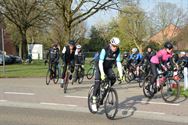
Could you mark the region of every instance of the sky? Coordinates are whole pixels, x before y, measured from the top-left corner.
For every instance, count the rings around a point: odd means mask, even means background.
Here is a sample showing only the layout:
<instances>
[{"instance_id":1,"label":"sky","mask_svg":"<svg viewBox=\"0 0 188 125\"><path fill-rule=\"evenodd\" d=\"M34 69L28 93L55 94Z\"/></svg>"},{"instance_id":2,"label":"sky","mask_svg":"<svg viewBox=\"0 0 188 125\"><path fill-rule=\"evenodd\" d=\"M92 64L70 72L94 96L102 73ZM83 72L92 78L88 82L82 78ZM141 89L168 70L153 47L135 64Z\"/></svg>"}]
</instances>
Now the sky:
<instances>
[{"instance_id":1,"label":"sky","mask_svg":"<svg viewBox=\"0 0 188 125\"><path fill-rule=\"evenodd\" d=\"M117 11L113 10L110 10L106 11L101 11L96 14L88 19L87 19L86 23L89 30L92 25L104 24L108 24L112 19L117 17L118 13ZM150 12L157 4L159 2L167 2L176 4L178 7L183 8L188 10L188 0L140 0L140 4L141 8L145 10L146 12Z\"/></svg>"}]
</instances>

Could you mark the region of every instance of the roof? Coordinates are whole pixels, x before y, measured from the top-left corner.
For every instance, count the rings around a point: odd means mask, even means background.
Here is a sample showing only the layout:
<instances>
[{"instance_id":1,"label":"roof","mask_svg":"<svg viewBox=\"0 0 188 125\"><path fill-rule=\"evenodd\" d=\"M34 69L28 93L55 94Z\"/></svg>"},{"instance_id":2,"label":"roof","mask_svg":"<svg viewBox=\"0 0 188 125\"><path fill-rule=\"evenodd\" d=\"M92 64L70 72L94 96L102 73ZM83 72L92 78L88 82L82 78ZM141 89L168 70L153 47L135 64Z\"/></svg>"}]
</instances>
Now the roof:
<instances>
[{"instance_id":1,"label":"roof","mask_svg":"<svg viewBox=\"0 0 188 125\"><path fill-rule=\"evenodd\" d=\"M172 24L169 24L169 25L157 33L151 37L150 37L148 41L151 42L156 42L160 44L162 44L165 40L169 39L168 40L173 38L179 34L181 30L181 29L176 26Z\"/></svg>"}]
</instances>

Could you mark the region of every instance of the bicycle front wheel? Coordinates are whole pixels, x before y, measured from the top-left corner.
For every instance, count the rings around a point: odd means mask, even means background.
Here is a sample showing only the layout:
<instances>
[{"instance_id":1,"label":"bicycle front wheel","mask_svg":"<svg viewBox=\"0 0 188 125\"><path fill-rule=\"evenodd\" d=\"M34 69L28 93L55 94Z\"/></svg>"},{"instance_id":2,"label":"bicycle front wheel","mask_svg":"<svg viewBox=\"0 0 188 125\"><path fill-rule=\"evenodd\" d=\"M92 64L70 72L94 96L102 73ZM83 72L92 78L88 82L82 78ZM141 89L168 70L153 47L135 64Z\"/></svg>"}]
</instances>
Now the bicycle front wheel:
<instances>
[{"instance_id":1,"label":"bicycle front wheel","mask_svg":"<svg viewBox=\"0 0 188 125\"><path fill-rule=\"evenodd\" d=\"M46 85L49 85L51 77L51 71L49 69L46 74Z\"/></svg>"},{"instance_id":2,"label":"bicycle front wheel","mask_svg":"<svg viewBox=\"0 0 188 125\"><path fill-rule=\"evenodd\" d=\"M65 94L67 91L68 84L69 82L69 73L68 71L64 79L65 83L63 84L64 92Z\"/></svg>"},{"instance_id":3,"label":"bicycle front wheel","mask_svg":"<svg viewBox=\"0 0 188 125\"><path fill-rule=\"evenodd\" d=\"M57 67L56 72L54 75L55 75L53 79L54 84L57 84L59 79L60 73L60 71Z\"/></svg>"},{"instance_id":4,"label":"bicycle front wheel","mask_svg":"<svg viewBox=\"0 0 188 125\"><path fill-rule=\"evenodd\" d=\"M105 113L107 118L113 120L116 115L118 111L118 96L116 90L112 88L111 87L108 91L105 101L104 105Z\"/></svg>"},{"instance_id":5,"label":"bicycle front wheel","mask_svg":"<svg viewBox=\"0 0 188 125\"><path fill-rule=\"evenodd\" d=\"M171 103L175 101L179 98L180 92L180 87L179 82L172 78L168 79L161 85L161 93L162 97L165 102Z\"/></svg>"},{"instance_id":6,"label":"bicycle front wheel","mask_svg":"<svg viewBox=\"0 0 188 125\"><path fill-rule=\"evenodd\" d=\"M93 78L95 69L92 67L87 71L87 79L92 79Z\"/></svg>"},{"instance_id":7,"label":"bicycle front wheel","mask_svg":"<svg viewBox=\"0 0 188 125\"><path fill-rule=\"evenodd\" d=\"M94 89L94 85L92 85L88 93L88 108L91 113L95 114L96 112L93 111L91 107L92 107L93 102L92 98Z\"/></svg>"}]
</instances>

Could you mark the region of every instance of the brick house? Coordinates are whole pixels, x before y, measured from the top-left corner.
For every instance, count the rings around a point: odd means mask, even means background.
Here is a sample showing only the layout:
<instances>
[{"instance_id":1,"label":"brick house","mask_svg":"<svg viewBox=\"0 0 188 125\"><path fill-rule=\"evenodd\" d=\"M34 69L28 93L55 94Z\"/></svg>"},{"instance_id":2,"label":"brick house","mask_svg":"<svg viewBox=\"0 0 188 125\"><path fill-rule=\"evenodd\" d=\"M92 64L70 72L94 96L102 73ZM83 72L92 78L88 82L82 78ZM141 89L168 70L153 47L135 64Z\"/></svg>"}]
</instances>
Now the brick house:
<instances>
[{"instance_id":1,"label":"brick house","mask_svg":"<svg viewBox=\"0 0 188 125\"><path fill-rule=\"evenodd\" d=\"M170 40L174 38L180 33L181 29L176 26L172 24L169 24L168 26L157 33L148 39L149 42L155 42L159 44L160 45L162 45L166 40Z\"/></svg>"}]
</instances>

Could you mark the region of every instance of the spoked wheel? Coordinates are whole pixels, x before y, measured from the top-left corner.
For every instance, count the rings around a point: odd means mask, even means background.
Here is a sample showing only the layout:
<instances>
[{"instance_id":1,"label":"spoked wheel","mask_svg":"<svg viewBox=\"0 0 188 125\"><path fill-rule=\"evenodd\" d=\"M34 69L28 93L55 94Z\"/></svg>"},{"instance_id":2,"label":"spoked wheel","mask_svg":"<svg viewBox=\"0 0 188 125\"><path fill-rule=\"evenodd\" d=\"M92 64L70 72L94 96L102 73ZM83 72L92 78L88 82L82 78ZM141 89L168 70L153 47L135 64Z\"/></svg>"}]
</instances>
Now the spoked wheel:
<instances>
[{"instance_id":1,"label":"spoked wheel","mask_svg":"<svg viewBox=\"0 0 188 125\"><path fill-rule=\"evenodd\" d=\"M154 95L154 93L153 86L150 84L150 80L152 76L147 76L144 81L143 84L143 92L145 96L146 97L151 99Z\"/></svg>"},{"instance_id":2,"label":"spoked wheel","mask_svg":"<svg viewBox=\"0 0 188 125\"><path fill-rule=\"evenodd\" d=\"M66 94L68 85L69 81L69 72L67 72L65 77L63 86L64 90L64 94L65 92Z\"/></svg>"},{"instance_id":3,"label":"spoked wheel","mask_svg":"<svg viewBox=\"0 0 188 125\"><path fill-rule=\"evenodd\" d=\"M94 85L92 85L88 93L88 107L90 112L94 114L97 113L93 111L92 108L91 108L93 103L92 98L94 89Z\"/></svg>"},{"instance_id":4,"label":"spoked wheel","mask_svg":"<svg viewBox=\"0 0 188 125\"><path fill-rule=\"evenodd\" d=\"M84 77L84 72L85 71L81 70L78 77L78 82L80 85L83 81Z\"/></svg>"},{"instance_id":5,"label":"spoked wheel","mask_svg":"<svg viewBox=\"0 0 188 125\"><path fill-rule=\"evenodd\" d=\"M46 85L49 85L51 78L51 72L49 68L46 74Z\"/></svg>"},{"instance_id":6,"label":"spoked wheel","mask_svg":"<svg viewBox=\"0 0 188 125\"><path fill-rule=\"evenodd\" d=\"M86 77L87 75L87 79L92 79L93 78L95 69L92 67L88 70Z\"/></svg>"},{"instance_id":7,"label":"spoked wheel","mask_svg":"<svg viewBox=\"0 0 188 125\"><path fill-rule=\"evenodd\" d=\"M60 73L59 69L56 69L56 76L53 77L53 80L54 84L58 84L57 83L59 79ZM54 73L54 75L55 75L55 74Z\"/></svg>"},{"instance_id":8,"label":"spoked wheel","mask_svg":"<svg viewBox=\"0 0 188 125\"><path fill-rule=\"evenodd\" d=\"M117 93L115 89L111 88L110 90L109 88L105 101L104 106L106 117L109 119L114 119L114 118L116 115L118 111L118 97Z\"/></svg>"},{"instance_id":9,"label":"spoked wheel","mask_svg":"<svg viewBox=\"0 0 188 125\"><path fill-rule=\"evenodd\" d=\"M179 98L180 92L180 86L178 82L179 81L177 81L172 78L171 79L167 79L161 86L161 93L162 97L165 102L171 103L175 101Z\"/></svg>"}]
</instances>

